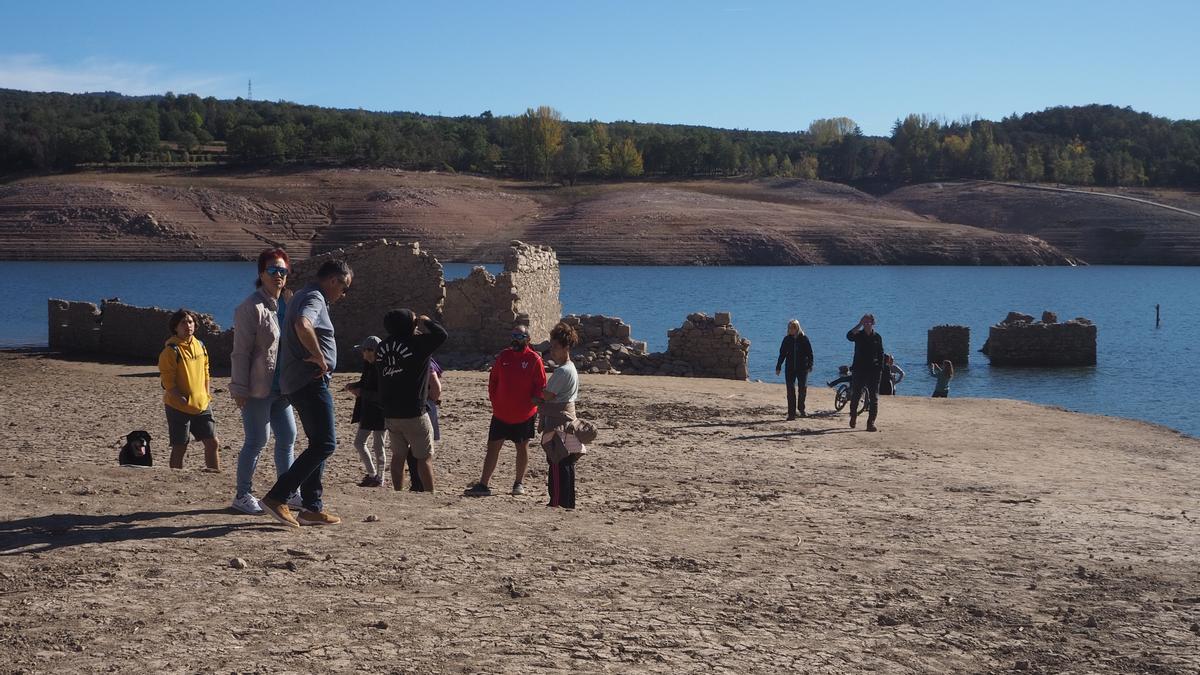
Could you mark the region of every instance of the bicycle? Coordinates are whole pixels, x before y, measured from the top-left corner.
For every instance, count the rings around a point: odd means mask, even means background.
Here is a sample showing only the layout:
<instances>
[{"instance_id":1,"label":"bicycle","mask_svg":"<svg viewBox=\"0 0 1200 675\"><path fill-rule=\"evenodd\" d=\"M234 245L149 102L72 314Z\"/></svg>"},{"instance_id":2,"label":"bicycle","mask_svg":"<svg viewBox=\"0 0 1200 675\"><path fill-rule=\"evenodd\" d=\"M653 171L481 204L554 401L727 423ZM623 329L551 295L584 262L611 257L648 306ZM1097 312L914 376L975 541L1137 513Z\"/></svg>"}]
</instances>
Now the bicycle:
<instances>
[{"instance_id":1,"label":"bicycle","mask_svg":"<svg viewBox=\"0 0 1200 675\"><path fill-rule=\"evenodd\" d=\"M843 383L838 385L835 391L835 396L834 403L836 411L840 412L845 406L850 399L850 385L847 383Z\"/></svg>"}]
</instances>

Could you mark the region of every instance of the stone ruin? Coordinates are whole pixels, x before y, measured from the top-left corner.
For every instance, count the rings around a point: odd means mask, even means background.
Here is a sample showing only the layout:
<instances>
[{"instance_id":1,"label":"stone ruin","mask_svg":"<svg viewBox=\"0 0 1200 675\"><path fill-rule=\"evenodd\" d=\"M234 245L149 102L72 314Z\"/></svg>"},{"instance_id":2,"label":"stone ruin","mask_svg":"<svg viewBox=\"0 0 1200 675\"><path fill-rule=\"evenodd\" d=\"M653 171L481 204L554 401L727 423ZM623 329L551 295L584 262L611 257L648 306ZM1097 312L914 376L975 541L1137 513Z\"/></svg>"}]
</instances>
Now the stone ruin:
<instances>
[{"instance_id":1,"label":"stone ruin","mask_svg":"<svg viewBox=\"0 0 1200 675\"><path fill-rule=\"evenodd\" d=\"M719 313L711 319L701 312L689 316L680 328L668 331L668 351L648 353L646 342L632 338L631 327L618 318L599 315L568 315L561 320L576 328L582 341L572 352L572 358L580 372L618 374L724 378L745 380L748 376L747 365L749 341L740 337L731 324L729 313ZM544 357L549 358L549 341L537 345ZM552 368L558 364L548 361L547 365Z\"/></svg>"},{"instance_id":2,"label":"stone ruin","mask_svg":"<svg viewBox=\"0 0 1200 675\"><path fill-rule=\"evenodd\" d=\"M969 365L970 344L970 327L959 325L939 325L929 329L927 335L927 363L939 363L945 360L951 361L957 369Z\"/></svg>"},{"instance_id":3,"label":"stone ruin","mask_svg":"<svg viewBox=\"0 0 1200 675\"><path fill-rule=\"evenodd\" d=\"M50 349L66 353L99 354L122 359L156 360L170 335L169 318L177 310L152 307L138 307L122 303L116 300L104 301L99 308L94 303L49 299L48 306ZM204 344L214 368L223 368L228 364L232 348L232 331L223 331L210 314L198 314L196 335Z\"/></svg>"},{"instance_id":4,"label":"stone ruin","mask_svg":"<svg viewBox=\"0 0 1200 675\"><path fill-rule=\"evenodd\" d=\"M741 337L731 323L731 315L727 312L717 312L713 318L701 313L690 314L679 328L668 331L668 346L667 355L692 366L691 376L744 380L748 378L748 355L750 341Z\"/></svg>"},{"instance_id":5,"label":"stone ruin","mask_svg":"<svg viewBox=\"0 0 1200 675\"><path fill-rule=\"evenodd\" d=\"M504 272L495 277L482 267L475 267L468 277L445 283L445 308L442 314L445 326L450 335L448 343L441 351L449 357L438 359L451 362L469 355L494 354L509 345L511 328L517 323L525 323L534 339L547 335L563 314L560 298L560 271L556 253L549 247L528 245L518 241L512 241L504 262Z\"/></svg>"},{"instance_id":6,"label":"stone ruin","mask_svg":"<svg viewBox=\"0 0 1200 675\"><path fill-rule=\"evenodd\" d=\"M1097 327L1089 320L1083 317L1060 323L1054 313L1048 311L1043 313L1041 321L1035 321L1033 316L1011 311L1004 320L990 328L988 339L981 351L988 356L992 365L1003 366L1031 366L1050 367L1073 366L1091 366L1096 364Z\"/></svg>"},{"instance_id":7,"label":"stone ruin","mask_svg":"<svg viewBox=\"0 0 1200 675\"><path fill-rule=\"evenodd\" d=\"M330 309L338 343L339 367L354 368L362 362L352 347L369 334L385 337L382 321L385 311L402 306L443 321L452 336L442 351L452 363L455 353L493 354L508 343L508 334L516 321L527 322L533 335L546 335L561 314L559 268L556 255L551 248L513 241L506 257L504 272L494 277L478 267L469 278L445 283L442 264L416 244L377 240L319 255L294 264L288 287L295 290L313 280L321 264L328 259L345 259L355 272L351 291ZM167 321L173 310L137 307L106 301L102 311L92 303L49 300L50 348L64 352L146 360L156 359L167 336ZM196 334L204 341L215 368L227 368L232 347L232 329L223 331L210 315L203 315ZM245 295L228 299L232 307L241 302Z\"/></svg>"},{"instance_id":8,"label":"stone ruin","mask_svg":"<svg viewBox=\"0 0 1200 675\"><path fill-rule=\"evenodd\" d=\"M369 335L385 337L382 318L385 312L393 308L408 307L418 315L425 314L436 318L442 315L445 299L442 264L435 258L421 249L419 243L405 243L378 240L362 243L347 249L338 249L294 263L288 282L289 289L298 290L314 280L321 264L330 259L343 259L350 265L354 274L351 290L330 309L337 343L339 366L358 367L362 360L352 347Z\"/></svg>"},{"instance_id":9,"label":"stone ruin","mask_svg":"<svg viewBox=\"0 0 1200 675\"><path fill-rule=\"evenodd\" d=\"M526 324L534 338L546 337L561 315L559 263L552 248L512 241L501 274L494 276L479 266L466 278L445 282L442 265L416 243L402 243L379 240L319 255L296 263L288 282L293 291L314 279L321 264L328 259L345 259L354 271L352 290L331 309L339 349L339 368L357 368L361 359L352 347L368 335L385 336L382 321L385 311L401 306L442 320L450 335L447 345L439 352L438 360L449 367L490 367L495 354L508 345L511 328L516 323ZM748 340L740 337L725 311L710 317L702 313L690 314L679 328L668 331L668 351L648 354L646 342L632 339L631 327L618 318L587 315L561 318L579 329L582 341L572 356L581 372L747 379ZM105 302L102 309L91 303L49 300L50 348L58 351L151 361L157 358L167 337L167 320L174 310L135 307L118 302ZM232 347L232 329L223 331L210 315L201 315L196 335L206 344L214 369L227 369ZM245 296L228 299L233 306ZM548 340L538 346L547 352Z\"/></svg>"},{"instance_id":10,"label":"stone ruin","mask_svg":"<svg viewBox=\"0 0 1200 675\"><path fill-rule=\"evenodd\" d=\"M632 339L632 328L621 319L599 315L569 315L562 318L563 322L575 328L580 338L580 343L572 352L571 356L579 372L617 374L633 372L633 364L647 358L647 343ZM551 368L558 366L549 357L549 340L536 346Z\"/></svg>"}]
</instances>

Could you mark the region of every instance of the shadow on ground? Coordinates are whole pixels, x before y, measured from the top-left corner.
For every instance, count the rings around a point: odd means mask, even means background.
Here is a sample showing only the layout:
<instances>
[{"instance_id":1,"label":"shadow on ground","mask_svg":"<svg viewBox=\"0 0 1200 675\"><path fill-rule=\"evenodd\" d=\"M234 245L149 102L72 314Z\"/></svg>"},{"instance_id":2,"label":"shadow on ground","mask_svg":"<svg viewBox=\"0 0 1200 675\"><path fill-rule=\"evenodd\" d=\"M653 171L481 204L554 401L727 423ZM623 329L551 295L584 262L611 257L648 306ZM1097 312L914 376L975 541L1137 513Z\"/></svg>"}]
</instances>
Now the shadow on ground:
<instances>
[{"instance_id":1,"label":"shadow on ground","mask_svg":"<svg viewBox=\"0 0 1200 675\"><path fill-rule=\"evenodd\" d=\"M119 542L165 538L205 539L224 536L237 531L270 531L278 528L258 523L208 523L192 525L143 525L149 521L211 515L230 515L234 512L227 509L196 509L184 511L149 511L126 514L98 515L70 514L55 514L0 522L0 556L6 556L48 552L56 549L87 544Z\"/></svg>"}]
</instances>

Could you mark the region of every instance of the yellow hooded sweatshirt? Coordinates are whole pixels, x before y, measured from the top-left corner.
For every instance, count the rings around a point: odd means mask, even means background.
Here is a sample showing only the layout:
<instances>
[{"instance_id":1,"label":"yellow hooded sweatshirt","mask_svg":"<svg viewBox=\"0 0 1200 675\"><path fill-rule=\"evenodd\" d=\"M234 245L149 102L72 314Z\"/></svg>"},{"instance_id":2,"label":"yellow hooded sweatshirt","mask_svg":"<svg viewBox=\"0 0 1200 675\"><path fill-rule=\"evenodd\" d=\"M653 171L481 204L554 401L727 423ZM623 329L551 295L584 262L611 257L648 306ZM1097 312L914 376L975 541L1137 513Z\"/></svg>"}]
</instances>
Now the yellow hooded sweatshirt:
<instances>
[{"instance_id":1,"label":"yellow hooded sweatshirt","mask_svg":"<svg viewBox=\"0 0 1200 675\"><path fill-rule=\"evenodd\" d=\"M202 342L193 336L184 341L174 336L167 340L158 362L161 382L164 389L164 404L192 416L208 409L210 403L209 384L209 361L207 352ZM172 388L177 388L179 392L187 400L186 405L170 393Z\"/></svg>"}]
</instances>

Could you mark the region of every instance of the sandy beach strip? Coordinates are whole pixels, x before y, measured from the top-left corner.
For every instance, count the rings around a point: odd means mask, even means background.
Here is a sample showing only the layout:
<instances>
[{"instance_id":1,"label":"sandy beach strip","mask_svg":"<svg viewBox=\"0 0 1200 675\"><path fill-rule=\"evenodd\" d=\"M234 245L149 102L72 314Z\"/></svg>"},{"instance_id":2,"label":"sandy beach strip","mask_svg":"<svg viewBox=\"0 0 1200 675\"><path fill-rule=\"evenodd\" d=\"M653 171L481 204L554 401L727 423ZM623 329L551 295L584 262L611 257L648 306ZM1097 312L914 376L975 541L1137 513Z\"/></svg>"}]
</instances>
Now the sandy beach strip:
<instances>
[{"instance_id":1,"label":"sandy beach strip","mask_svg":"<svg viewBox=\"0 0 1200 675\"><path fill-rule=\"evenodd\" d=\"M578 467L579 510L546 509L544 456L532 451L526 497L509 497L514 453L507 445L492 485L505 496L466 500L460 491L479 477L489 414L485 373L449 372L443 397L442 438L435 461L440 491L433 495L360 488L349 395L337 395L339 448L326 469L326 507L346 520L338 527L286 530L269 519L230 511L241 421L220 377L215 407L225 473L204 474L201 448L194 443L182 471L170 471L160 388L155 367L62 360L47 353L0 353L0 670L15 672L381 670L416 672L542 671L901 672L1200 672L1200 441L1152 424L1073 413L1018 401L885 397L876 433L848 429L846 414L833 414L831 389L809 388L809 418L786 423L782 385L717 380L583 375L579 411L601 426L601 437ZM117 440L139 427L152 433L158 468L137 471L116 466ZM270 448L260 460L254 491L263 495L275 476ZM336 388L357 378L339 373Z\"/></svg>"}]
</instances>

